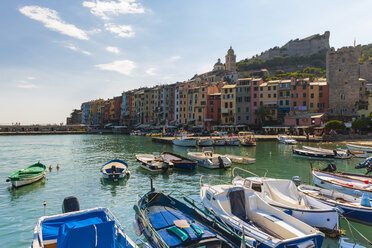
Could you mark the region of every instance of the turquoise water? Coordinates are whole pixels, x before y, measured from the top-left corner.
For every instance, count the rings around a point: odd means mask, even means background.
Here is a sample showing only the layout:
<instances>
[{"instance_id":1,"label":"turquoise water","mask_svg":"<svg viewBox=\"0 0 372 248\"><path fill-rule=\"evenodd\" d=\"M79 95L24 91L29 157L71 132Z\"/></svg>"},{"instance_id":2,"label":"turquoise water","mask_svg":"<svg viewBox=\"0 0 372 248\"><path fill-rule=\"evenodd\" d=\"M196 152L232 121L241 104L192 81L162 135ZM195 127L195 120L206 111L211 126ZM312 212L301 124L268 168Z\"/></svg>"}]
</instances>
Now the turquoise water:
<instances>
[{"instance_id":1,"label":"turquoise water","mask_svg":"<svg viewBox=\"0 0 372 248\"><path fill-rule=\"evenodd\" d=\"M132 240L137 240L132 227L132 221L134 217L133 207L139 196L150 190L150 176L154 179L155 188L179 197L183 194L199 200L200 178L204 174L203 182L216 183L231 181L231 171L219 170L208 170L200 167L194 172L174 170L165 174L154 174L141 169L135 159L135 154L168 151L186 155L188 148L176 147L172 145L153 143L149 137L139 137L116 135L48 135L44 136L0 136L0 247L28 247L31 243L33 235L33 230L38 218L44 214L43 201L47 202L46 215L61 214L61 205L64 197L73 195L79 198L81 208L85 209L100 206L109 208L119 220ZM216 147L214 152L242 155L248 155L257 159L257 163L250 165L232 165L248 169L257 174L263 176L266 172L268 177L285 178L289 179L296 175L301 177L305 182L309 181L310 161L314 167L320 168L326 166L327 162L309 160L292 156L291 146L281 145L274 142L261 142L255 147ZM37 161L53 166L53 170L47 173L47 180L13 190L5 181L7 176L14 171ZM119 183L107 183L102 180L99 170L101 165L114 158L123 159L130 164L131 176L129 180ZM327 239L323 247L367 247L367 243L354 232L356 245L345 222L342 221L343 229L347 229L347 236L340 239ZM355 164L364 159L354 159L346 161L336 161L337 169L344 171L358 171L353 169ZM361 224L351 223L367 237L372 239L372 228ZM55 170L58 163L61 167L60 171ZM332 148L338 144L330 144Z\"/></svg>"}]
</instances>

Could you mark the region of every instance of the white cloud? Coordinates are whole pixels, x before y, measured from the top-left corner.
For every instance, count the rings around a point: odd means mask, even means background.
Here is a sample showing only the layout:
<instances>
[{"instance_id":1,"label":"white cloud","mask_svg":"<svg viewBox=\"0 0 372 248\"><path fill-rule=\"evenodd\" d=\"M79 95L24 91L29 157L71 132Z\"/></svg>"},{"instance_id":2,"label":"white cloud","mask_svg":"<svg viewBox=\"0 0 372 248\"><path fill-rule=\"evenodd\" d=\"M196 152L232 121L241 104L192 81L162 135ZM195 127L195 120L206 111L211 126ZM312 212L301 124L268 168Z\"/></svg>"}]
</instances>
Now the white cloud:
<instances>
[{"instance_id":1,"label":"white cloud","mask_svg":"<svg viewBox=\"0 0 372 248\"><path fill-rule=\"evenodd\" d=\"M115 25L117 24L107 23L109 24L105 24L105 26L106 30L107 30L115 34L116 34L121 37L126 38L132 37L135 35L134 31L133 31L131 26L127 25Z\"/></svg>"},{"instance_id":2,"label":"white cloud","mask_svg":"<svg viewBox=\"0 0 372 248\"><path fill-rule=\"evenodd\" d=\"M34 80L36 78L34 77L30 76L26 78L29 80Z\"/></svg>"},{"instance_id":3,"label":"white cloud","mask_svg":"<svg viewBox=\"0 0 372 248\"><path fill-rule=\"evenodd\" d=\"M153 67L148 68L145 72L147 74L151 76L155 76L156 74L156 72L157 68Z\"/></svg>"},{"instance_id":4,"label":"white cloud","mask_svg":"<svg viewBox=\"0 0 372 248\"><path fill-rule=\"evenodd\" d=\"M136 67L136 66L135 62L128 60L116 60L118 61L114 61L111 63L106 64L102 64L94 65L101 70L115 71L116 72L129 76Z\"/></svg>"},{"instance_id":5,"label":"white cloud","mask_svg":"<svg viewBox=\"0 0 372 248\"><path fill-rule=\"evenodd\" d=\"M17 82L19 83L15 86L18 88L29 89L36 88L38 87L34 84L32 84L23 80L18 80Z\"/></svg>"},{"instance_id":6,"label":"white cloud","mask_svg":"<svg viewBox=\"0 0 372 248\"><path fill-rule=\"evenodd\" d=\"M32 19L42 22L46 28L50 29L75 38L83 40L88 40L89 38L86 32L76 27L75 25L66 23L62 20L60 18L57 12L54 10L37 6L25 6L21 8L20 7L19 11L26 16Z\"/></svg>"},{"instance_id":7,"label":"white cloud","mask_svg":"<svg viewBox=\"0 0 372 248\"><path fill-rule=\"evenodd\" d=\"M107 46L106 49L107 51L112 53L119 54L120 52L119 48L112 46Z\"/></svg>"},{"instance_id":8,"label":"white cloud","mask_svg":"<svg viewBox=\"0 0 372 248\"><path fill-rule=\"evenodd\" d=\"M67 44L66 47L67 48L74 51L80 52L86 55L89 55L90 57L91 53L90 52L83 50L79 48L72 44Z\"/></svg>"},{"instance_id":9,"label":"white cloud","mask_svg":"<svg viewBox=\"0 0 372 248\"><path fill-rule=\"evenodd\" d=\"M96 34L101 32L102 30L98 28L94 29L86 31L87 34Z\"/></svg>"},{"instance_id":10,"label":"white cloud","mask_svg":"<svg viewBox=\"0 0 372 248\"><path fill-rule=\"evenodd\" d=\"M179 56L173 56L168 59L173 62L174 62L179 60L183 57Z\"/></svg>"},{"instance_id":11,"label":"white cloud","mask_svg":"<svg viewBox=\"0 0 372 248\"><path fill-rule=\"evenodd\" d=\"M136 0L129 0L107 1L100 1L99 0L92 2L88 1L84 1L83 4L84 7L90 8L90 12L95 15L100 17L105 20L109 20L109 15L130 14L137 14L144 13L145 11L141 4L136 2Z\"/></svg>"}]
</instances>

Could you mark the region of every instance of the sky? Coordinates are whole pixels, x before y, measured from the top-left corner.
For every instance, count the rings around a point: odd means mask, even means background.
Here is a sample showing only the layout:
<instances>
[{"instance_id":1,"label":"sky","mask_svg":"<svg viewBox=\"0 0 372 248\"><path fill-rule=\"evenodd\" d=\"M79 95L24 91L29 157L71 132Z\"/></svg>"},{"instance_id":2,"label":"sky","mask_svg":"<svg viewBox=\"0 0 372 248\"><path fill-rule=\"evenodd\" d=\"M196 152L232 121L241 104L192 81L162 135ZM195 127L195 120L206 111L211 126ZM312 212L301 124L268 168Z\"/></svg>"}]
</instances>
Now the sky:
<instances>
[{"instance_id":1,"label":"sky","mask_svg":"<svg viewBox=\"0 0 372 248\"><path fill-rule=\"evenodd\" d=\"M13 123L30 124L64 123L73 109L80 108L82 102L100 98L106 99L118 96L124 91L141 87L173 83L190 79L195 74L210 71L219 57L223 61L229 47L233 46L238 60L253 56L275 46L281 46L291 39L302 38L330 30L330 46L337 48L353 45L355 38L358 45L372 43L372 0L315 0L311 1L285 0L258 0L104 0L2 0L0 10L0 125Z\"/></svg>"}]
</instances>

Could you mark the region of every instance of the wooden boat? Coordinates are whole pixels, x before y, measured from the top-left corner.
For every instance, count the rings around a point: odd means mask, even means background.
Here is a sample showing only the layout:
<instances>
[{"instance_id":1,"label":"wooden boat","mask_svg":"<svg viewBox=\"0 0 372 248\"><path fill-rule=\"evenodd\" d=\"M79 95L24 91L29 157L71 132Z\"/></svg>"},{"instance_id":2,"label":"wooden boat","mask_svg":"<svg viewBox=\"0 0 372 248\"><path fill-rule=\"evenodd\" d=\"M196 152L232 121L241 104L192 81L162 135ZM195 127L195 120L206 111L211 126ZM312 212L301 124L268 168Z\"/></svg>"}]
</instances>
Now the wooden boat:
<instances>
[{"instance_id":1,"label":"wooden boat","mask_svg":"<svg viewBox=\"0 0 372 248\"><path fill-rule=\"evenodd\" d=\"M152 154L136 154L136 157L137 161L141 163L141 167L149 171L156 172L164 172L173 167L173 165L166 162L164 160L159 154L154 155Z\"/></svg>"},{"instance_id":2,"label":"wooden boat","mask_svg":"<svg viewBox=\"0 0 372 248\"><path fill-rule=\"evenodd\" d=\"M39 162L32 165L26 167L13 173L9 176L7 180L8 182L10 181L14 187L18 187L30 184L35 182L41 179L45 176L46 172L46 168L47 169L45 165Z\"/></svg>"},{"instance_id":3,"label":"wooden boat","mask_svg":"<svg viewBox=\"0 0 372 248\"><path fill-rule=\"evenodd\" d=\"M127 163L123 161L118 159L115 159L108 162L102 166L100 171L101 171L105 180L115 181L122 180L126 177L130 177L130 172L127 167L129 167Z\"/></svg>"},{"instance_id":4,"label":"wooden boat","mask_svg":"<svg viewBox=\"0 0 372 248\"><path fill-rule=\"evenodd\" d=\"M239 248L242 241L239 236L230 231L227 226L215 219L194 208L191 204L186 204L172 197L161 192L151 191L142 197L134 208L136 213L135 218L135 229L139 230L138 235L143 234L152 247L157 248L190 247L232 247Z\"/></svg>"},{"instance_id":5,"label":"wooden boat","mask_svg":"<svg viewBox=\"0 0 372 248\"><path fill-rule=\"evenodd\" d=\"M296 185L290 180L256 177L242 178L238 176L233 179L232 184L234 185L241 186L256 192L266 203L304 222L309 225L317 228L325 233L336 234L340 234L340 230L338 210L337 209L310 197L298 191Z\"/></svg>"},{"instance_id":6,"label":"wooden boat","mask_svg":"<svg viewBox=\"0 0 372 248\"><path fill-rule=\"evenodd\" d=\"M296 140L288 136L282 135L277 138L279 142L280 143L290 145L294 145L298 143Z\"/></svg>"},{"instance_id":7,"label":"wooden boat","mask_svg":"<svg viewBox=\"0 0 372 248\"><path fill-rule=\"evenodd\" d=\"M293 155L296 155L313 159L318 159L333 160L335 157L336 156L332 153L331 155L330 153L318 152L306 150L293 148L292 151L293 151Z\"/></svg>"},{"instance_id":8,"label":"wooden boat","mask_svg":"<svg viewBox=\"0 0 372 248\"><path fill-rule=\"evenodd\" d=\"M320 148L313 147L307 146L303 146L301 147L305 150L312 151L320 153L326 153L333 154L334 158L337 159L348 159L352 158L353 155L352 154L349 150L336 150Z\"/></svg>"},{"instance_id":9,"label":"wooden boat","mask_svg":"<svg viewBox=\"0 0 372 248\"><path fill-rule=\"evenodd\" d=\"M231 161L227 156L213 153L213 148L209 147L205 147L207 148L203 148L202 152L188 152L187 154L188 158L189 158L198 162L199 166L200 166L211 169L216 169L227 168L231 167Z\"/></svg>"},{"instance_id":10,"label":"wooden boat","mask_svg":"<svg viewBox=\"0 0 372 248\"><path fill-rule=\"evenodd\" d=\"M347 219L358 222L368 225L372 225L372 213L371 200L369 206L366 204L362 205L362 198L358 196L352 196L338 192L339 191L324 189L319 187L308 185L299 185L298 188L299 191L330 206L338 208L342 210L342 215L346 217Z\"/></svg>"},{"instance_id":11,"label":"wooden boat","mask_svg":"<svg viewBox=\"0 0 372 248\"><path fill-rule=\"evenodd\" d=\"M354 157L359 158L366 158L367 156L367 152L363 151L349 150L347 149ZM345 149L338 148L335 150L341 150L346 151Z\"/></svg>"},{"instance_id":12,"label":"wooden boat","mask_svg":"<svg viewBox=\"0 0 372 248\"><path fill-rule=\"evenodd\" d=\"M332 190L336 190L340 192L345 194L352 195L358 194L367 193L370 198L372 198L372 176L363 175L336 171L334 172L328 172L315 169L312 169L312 173L313 179L314 184L320 187Z\"/></svg>"},{"instance_id":13,"label":"wooden boat","mask_svg":"<svg viewBox=\"0 0 372 248\"><path fill-rule=\"evenodd\" d=\"M240 132L239 131L238 136L240 139L240 144L244 146L255 146L256 144L256 139L254 137L253 132Z\"/></svg>"},{"instance_id":14,"label":"wooden boat","mask_svg":"<svg viewBox=\"0 0 372 248\"><path fill-rule=\"evenodd\" d=\"M213 139L209 138L205 139L198 139L198 146L212 146L214 142L213 143Z\"/></svg>"},{"instance_id":15,"label":"wooden boat","mask_svg":"<svg viewBox=\"0 0 372 248\"><path fill-rule=\"evenodd\" d=\"M89 247L101 247L114 248L118 247L137 248L139 247L125 234L124 230L118 221L110 211L106 208L101 207L84 210L79 211L79 206L73 211L65 211L61 214L50 216L46 216L39 218L34 230L34 236L31 248L48 248ZM68 199L71 200L71 197L64 200Z\"/></svg>"},{"instance_id":16,"label":"wooden boat","mask_svg":"<svg viewBox=\"0 0 372 248\"><path fill-rule=\"evenodd\" d=\"M370 146L360 145L349 143L346 144L346 145L349 149L354 150L362 151L370 153L372 153L372 147Z\"/></svg>"},{"instance_id":17,"label":"wooden boat","mask_svg":"<svg viewBox=\"0 0 372 248\"><path fill-rule=\"evenodd\" d=\"M161 156L164 160L166 162L169 164L173 164L174 168L180 168L184 169L195 170L196 168L197 162L193 160L191 160L185 157L181 156L180 155L168 152L163 152L161 155Z\"/></svg>"},{"instance_id":18,"label":"wooden boat","mask_svg":"<svg viewBox=\"0 0 372 248\"><path fill-rule=\"evenodd\" d=\"M240 235L243 233L243 226L245 236L258 242L255 247L263 247L267 248L276 247L321 247L324 237L323 233L301 221L271 206L261 199L255 192L244 187L231 185L215 185L213 186L204 184L200 191L200 197L205 208L215 215Z\"/></svg>"}]
</instances>

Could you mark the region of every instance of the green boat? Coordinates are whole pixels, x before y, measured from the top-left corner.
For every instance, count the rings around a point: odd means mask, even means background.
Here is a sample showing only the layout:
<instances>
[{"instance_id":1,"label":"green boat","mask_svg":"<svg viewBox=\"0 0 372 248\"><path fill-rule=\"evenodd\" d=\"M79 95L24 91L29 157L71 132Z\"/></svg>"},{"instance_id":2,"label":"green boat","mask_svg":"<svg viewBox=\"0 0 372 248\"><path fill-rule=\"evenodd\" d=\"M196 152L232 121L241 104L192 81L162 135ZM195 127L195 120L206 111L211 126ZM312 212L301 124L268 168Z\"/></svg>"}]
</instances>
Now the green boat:
<instances>
[{"instance_id":1,"label":"green boat","mask_svg":"<svg viewBox=\"0 0 372 248\"><path fill-rule=\"evenodd\" d=\"M10 181L14 187L19 187L21 186L30 184L37 181L41 179L45 176L46 170L46 166L39 162L32 165L26 167L13 173L9 176L7 181Z\"/></svg>"}]
</instances>

